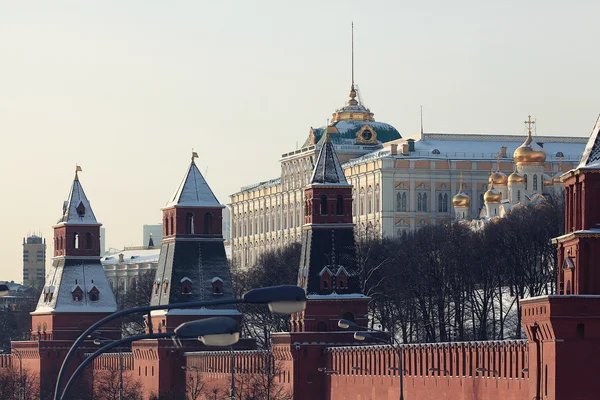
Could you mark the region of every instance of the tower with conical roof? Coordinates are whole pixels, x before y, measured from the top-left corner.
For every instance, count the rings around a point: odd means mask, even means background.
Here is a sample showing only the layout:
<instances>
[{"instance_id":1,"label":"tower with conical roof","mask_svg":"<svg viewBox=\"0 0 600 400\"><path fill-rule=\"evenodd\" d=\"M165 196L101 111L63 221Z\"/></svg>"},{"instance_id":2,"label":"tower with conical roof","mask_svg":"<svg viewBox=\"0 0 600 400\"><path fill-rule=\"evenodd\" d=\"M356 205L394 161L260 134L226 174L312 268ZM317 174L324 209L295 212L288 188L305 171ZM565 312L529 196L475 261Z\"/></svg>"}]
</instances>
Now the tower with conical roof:
<instances>
[{"instance_id":1,"label":"tower with conical roof","mask_svg":"<svg viewBox=\"0 0 600 400\"><path fill-rule=\"evenodd\" d=\"M181 184L162 209L163 217L163 236L160 255L151 300L151 305L167 304L216 299L233 296L233 291L229 265L226 257L222 232L222 211L224 206L220 204L193 160L198 156L194 152L190 164ZM168 312L152 312L152 324L154 329L160 331L171 330L184 322L205 316L226 315L238 318L242 315L233 306L229 308L210 309L172 310Z\"/></svg>"},{"instance_id":2,"label":"tower with conical roof","mask_svg":"<svg viewBox=\"0 0 600 400\"><path fill-rule=\"evenodd\" d=\"M46 281L36 309L32 314L33 337L37 339L56 340L74 340L87 327L117 309L115 298L104 272L100 259L100 224L96 218L78 177L78 166L68 198L63 205L62 216L54 227L54 252L53 263L46 277Z\"/></svg>"},{"instance_id":3,"label":"tower with conical roof","mask_svg":"<svg viewBox=\"0 0 600 400\"><path fill-rule=\"evenodd\" d=\"M309 300L305 311L292 318L292 330L300 332L321 332L337 330L337 321L341 318L354 320L359 324L366 324L367 304L368 298L361 293L356 264L356 251L354 237L354 225L352 221L352 186L347 181L331 141L328 136L320 151L309 185L305 188L304 197L305 217L302 236L302 249L298 281L298 285L305 289Z\"/></svg>"}]
</instances>

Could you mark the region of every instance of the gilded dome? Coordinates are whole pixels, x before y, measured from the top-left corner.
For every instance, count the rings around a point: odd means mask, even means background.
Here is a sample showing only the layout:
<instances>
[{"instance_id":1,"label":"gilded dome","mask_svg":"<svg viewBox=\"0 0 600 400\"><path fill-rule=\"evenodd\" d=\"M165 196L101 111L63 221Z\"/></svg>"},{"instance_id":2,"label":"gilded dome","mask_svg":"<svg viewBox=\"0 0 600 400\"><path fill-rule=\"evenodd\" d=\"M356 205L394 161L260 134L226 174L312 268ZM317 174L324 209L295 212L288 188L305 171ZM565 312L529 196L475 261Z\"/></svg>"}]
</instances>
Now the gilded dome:
<instances>
[{"instance_id":1,"label":"gilded dome","mask_svg":"<svg viewBox=\"0 0 600 400\"><path fill-rule=\"evenodd\" d=\"M470 197L465 193L461 191L453 197L452 201L455 208L458 207L466 207L468 208L470 204Z\"/></svg>"},{"instance_id":2,"label":"gilded dome","mask_svg":"<svg viewBox=\"0 0 600 400\"><path fill-rule=\"evenodd\" d=\"M508 183L511 184L524 184L525 182L525 177L519 173L515 171L508 177Z\"/></svg>"},{"instance_id":3,"label":"gilded dome","mask_svg":"<svg viewBox=\"0 0 600 400\"><path fill-rule=\"evenodd\" d=\"M500 203L501 201L501 193L496 189L492 187L487 191L485 192L484 197L484 201L486 204L491 203Z\"/></svg>"},{"instance_id":4,"label":"gilded dome","mask_svg":"<svg viewBox=\"0 0 600 400\"><path fill-rule=\"evenodd\" d=\"M547 174L543 174L543 187L549 187L553 186L554 182L553 183L553 178L551 177Z\"/></svg>"},{"instance_id":5,"label":"gilded dome","mask_svg":"<svg viewBox=\"0 0 600 400\"><path fill-rule=\"evenodd\" d=\"M513 155L514 162L517 164L523 164L541 165L545 162L546 158L546 154L542 148L533 141L531 136L531 132L529 130L528 136L524 143L516 149Z\"/></svg>"},{"instance_id":6,"label":"gilded dome","mask_svg":"<svg viewBox=\"0 0 600 400\"><path fill-rule=\"evenodd\" d=\"M506 185L508 181L508 179L507 175L500 171L495 171L497 172L492 173L489 178L488 181L489 184L498 185Z\"/></svg>"}]
</instances>

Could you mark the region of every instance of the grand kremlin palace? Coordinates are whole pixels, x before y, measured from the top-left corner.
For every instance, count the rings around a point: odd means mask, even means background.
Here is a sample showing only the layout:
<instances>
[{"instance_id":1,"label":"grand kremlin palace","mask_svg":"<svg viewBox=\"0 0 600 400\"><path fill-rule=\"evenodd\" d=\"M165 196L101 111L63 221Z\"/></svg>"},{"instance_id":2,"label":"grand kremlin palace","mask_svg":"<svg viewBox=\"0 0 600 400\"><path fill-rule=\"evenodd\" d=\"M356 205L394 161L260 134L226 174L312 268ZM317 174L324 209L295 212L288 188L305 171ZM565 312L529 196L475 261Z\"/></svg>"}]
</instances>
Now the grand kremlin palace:
<instances>
[{"instance_id":1,"label":"grand kremlin palace","mask_svg":"<svg viewBox=\"0 0 600 400\"><path fill-rule=\"evenodd\" d=\"M375 121L373 113L357 100L357 94L353 86L347 104L334 112L330 124L320 128L311 128L304 145L300 149L281 155L281 177L242 187L240 191L231 195L231 240L233 265L243 267L252 265L262 252L300 241L304 217L303 202L304 190L312 173L317 156L327 135L334 145L349 183L353 184L354 220L357 235L365 237L393 237L407 231L453 219L478 219L485 208L484 195L489 188L491 172L501 172L508 176L517 169L512 154L528 139L524 128L524 134L478 134L422 133L413 137L404 137L391 125ZM583 137L533 135L533 145L542 149L546 156L543 162L544 182L540 182L540 189L554 186L553 190L562 185L557 179L560 174L576 166L584 149L587 138ZM456 218L451 199L458 193L470 197L466 215Z\"/></svg>"}]
</instances>

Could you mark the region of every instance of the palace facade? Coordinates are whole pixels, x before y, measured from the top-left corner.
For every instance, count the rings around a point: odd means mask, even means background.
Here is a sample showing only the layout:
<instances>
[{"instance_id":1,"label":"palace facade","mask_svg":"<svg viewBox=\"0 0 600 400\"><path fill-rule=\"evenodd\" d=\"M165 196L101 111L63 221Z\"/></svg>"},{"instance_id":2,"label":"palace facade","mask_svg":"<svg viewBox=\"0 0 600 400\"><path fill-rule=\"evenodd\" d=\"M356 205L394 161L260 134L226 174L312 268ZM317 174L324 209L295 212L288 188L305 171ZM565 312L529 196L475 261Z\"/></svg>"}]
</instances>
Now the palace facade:
<instances>
[{"instance_id":1,"label":"palace facade","mask_svg":"<svg viewBox=\"0 0 600 400\"><path fill-rule=\"evenodd\" d=\"M356 92L353 86L347 105L334 112L330 124L320 128L311 128L303 148L281 155L281 177L246 186L230 196L232 264L239 267L252 266L263 252L300 241L304 218L303 201L303 189L308 183L318 154L328 134L335 148L348 181L353 187L352 195L354 203L353 221L356 225L356 234L368 237L394 237L423 226L432 225L457 218L452 199L459 191L469 197L469 205L460 209L459 219L479 219L483 210L487 211L484 195L490 189L489 176L493 172L509 175L518 167L512 157L526 139L545 153L545 159L535 168L556 184L559 175L577 165L588 138L567 136L539 136L525 135L426 133L404 139L392 125L374 121L374 113L356 100Z\"/></svg>"}]
</instances>

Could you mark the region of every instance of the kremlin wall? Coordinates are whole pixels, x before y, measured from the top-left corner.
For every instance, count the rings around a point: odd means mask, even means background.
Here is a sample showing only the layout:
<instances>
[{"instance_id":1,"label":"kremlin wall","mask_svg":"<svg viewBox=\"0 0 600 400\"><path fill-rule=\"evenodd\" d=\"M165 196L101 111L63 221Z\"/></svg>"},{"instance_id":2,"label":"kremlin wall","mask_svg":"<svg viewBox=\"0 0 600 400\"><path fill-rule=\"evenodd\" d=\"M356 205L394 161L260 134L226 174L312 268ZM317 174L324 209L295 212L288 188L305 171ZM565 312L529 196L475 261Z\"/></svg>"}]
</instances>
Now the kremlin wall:
<instances>
[{"instance_id":1,"label":"kremlin wall","mask_svg":"<svg viewBox=\"0 0 600 400\"><path fill-rule=\"evenodd\" d=\"M353 400L399 398L402 381L404 399L596 400L600 391L600 309L600 275L595 270L600 248L600 213L596 204L600 196L600 123L596 124L578 166L562 175L561 181L566 187L566 234L555 239L559 257L558 294L521 300L522 324L527 340L409 344L398 347L386 343L383 335L356 342L353 332L338 328L337 321L342 318L366 325L369 298L361 293L355 258L352 186L347 180L335 149L335 131L325 133L309 182L304 189L304 223L302 233L302 257L298 270L298 285L307 291L307 309L291 317L292 332L273 333L270 350L257 350L253 339L243 339L232 350L209 348L194 340L177 347L172 340L156 339L138 341L121 353L105 354L94 361L85 381L90 385L122 366L126 380L139 382L145 399L184 399L199 378L206 389L196 399L227 398L233 372L237 390L264 384L271 392L270 399ZM48 400L66 352L80 332L117 309L114 297L100 263L100 226L76 172L72 187L55 230L53 264L32 319L32 340L12 343L13 355L0 355L0 368L18 367L20 356L26 371L39 379L41 398ZM163 209L163 237L151 304L160 305L213 299L233 295L231 276L225 255L221 227L222 207L192 159L183 181ZM150 313L155 332L169 332L181 323L213 316L228 316L240 321L244 316L234 307ZM536 148L536 158L522 158L515 174L536 174L541 150ZM85 341L69 371L98 348L90 341ZM120 336L118 322L102 329L102 335L114 340ZM518 154L532 154L531 133L518 150ZM493 193L485 199L500 205L503 197Z\"/></svg>"}]
</instances>

